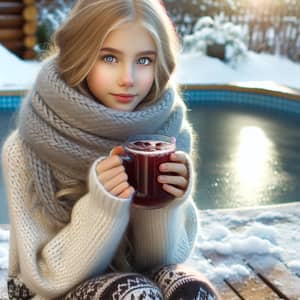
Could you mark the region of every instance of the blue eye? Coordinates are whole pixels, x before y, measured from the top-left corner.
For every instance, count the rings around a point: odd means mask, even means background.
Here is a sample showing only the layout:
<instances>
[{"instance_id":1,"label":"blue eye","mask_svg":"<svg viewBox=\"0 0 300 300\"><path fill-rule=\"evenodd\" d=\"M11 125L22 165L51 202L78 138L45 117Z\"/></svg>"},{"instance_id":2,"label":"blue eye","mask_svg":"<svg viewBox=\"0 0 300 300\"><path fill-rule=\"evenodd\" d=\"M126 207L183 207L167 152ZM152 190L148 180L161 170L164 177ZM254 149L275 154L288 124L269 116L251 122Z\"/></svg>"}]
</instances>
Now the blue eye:
<instances>
[{"instance_id":1,"label":"blue eye","mask_svg":"<svg viewBox=\"0 0 300 300\"><path fill-rule=\"evenodd\" d=\"M102 57L102 60L107 63L115 63L117 59L116 58L115 56L111 55L106 55Z\"/></svg>"},{"instance_id":2,"label":"blue eye","mask_svg":"<svg viewBox=\"0 0 300 300\"><path fill-rule=\"evenodd\" d=\"M148 65L152 63L152 59L151 59L148 57L142 57L140 58L139 58L137 62L138 62L138 64L144 65Z\"/></svg>"}]
</instances>

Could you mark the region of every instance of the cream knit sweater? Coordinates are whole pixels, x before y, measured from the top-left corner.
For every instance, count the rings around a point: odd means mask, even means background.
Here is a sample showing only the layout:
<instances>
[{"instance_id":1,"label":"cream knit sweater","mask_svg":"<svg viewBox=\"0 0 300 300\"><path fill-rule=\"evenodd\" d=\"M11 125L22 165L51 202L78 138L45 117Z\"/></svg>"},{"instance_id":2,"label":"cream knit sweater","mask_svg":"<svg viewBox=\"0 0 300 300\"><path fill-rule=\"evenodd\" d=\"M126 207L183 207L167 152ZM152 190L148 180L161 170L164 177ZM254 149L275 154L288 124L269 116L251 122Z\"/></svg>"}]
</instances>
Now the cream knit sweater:
<instances>
[{"instance_id":1,"label":"cream knit sweater","mask_svg":"<svg viewBox=\"0 0 300 300\"><path fill-rule=\"evenodd\" d=\"M17 277L37 296L33 299L52 299L64 294L70 290L76 285L92 276L102 274L107 268L116 254L118 248L122 243L128 224L132 225L133 231L131 242L132 246L133 266L136 271L152 268L159 265L181 263L188 257L192 249L196 238L198 225L196 208L190 196L192 179L184 196L174 200L164 208L151 210L131 207L131 199L123 199L115 197L106 191L97 178L95 169L96 161L89 171L89 192L77 201L72 211L71 221L64 227L58 228L51 224L40 214L39 210L33 208L28 189L30 181L30 175L26 169L22 143L17 130L10 135L4 145L2 155L3 171L9 205L11 232L9 270L9 277Z\"/></svg>"}]
</instances>

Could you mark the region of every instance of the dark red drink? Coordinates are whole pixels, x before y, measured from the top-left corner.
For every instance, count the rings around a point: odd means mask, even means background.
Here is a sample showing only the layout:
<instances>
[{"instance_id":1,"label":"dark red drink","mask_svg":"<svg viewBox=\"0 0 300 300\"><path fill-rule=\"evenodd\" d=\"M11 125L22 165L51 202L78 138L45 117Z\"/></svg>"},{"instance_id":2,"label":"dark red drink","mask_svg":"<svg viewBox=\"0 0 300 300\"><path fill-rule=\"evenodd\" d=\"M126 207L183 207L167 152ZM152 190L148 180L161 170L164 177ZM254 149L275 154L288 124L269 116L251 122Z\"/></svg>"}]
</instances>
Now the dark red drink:
<instances>
[{"instance_id":1,"label":"dark red drink","mask_svg":"<svg viewBox=\"0 0 300 300\"><path fill-rule=\"evenodd\" d=\"M130 184L135 188L136 192L133 201L134 204L153 208L163 206L168 201L174 197L162 189L162 184L157 181L157 177L161 174L159 170L159 166L161 163L169 161L170 154L175 151L175 139L166 136L156 135L148 136L144 135L131 138L127 143L125 147L125 150L128 156L128 160L124 159L124 164L127 172Z\"/></svg>"}]
</instances>

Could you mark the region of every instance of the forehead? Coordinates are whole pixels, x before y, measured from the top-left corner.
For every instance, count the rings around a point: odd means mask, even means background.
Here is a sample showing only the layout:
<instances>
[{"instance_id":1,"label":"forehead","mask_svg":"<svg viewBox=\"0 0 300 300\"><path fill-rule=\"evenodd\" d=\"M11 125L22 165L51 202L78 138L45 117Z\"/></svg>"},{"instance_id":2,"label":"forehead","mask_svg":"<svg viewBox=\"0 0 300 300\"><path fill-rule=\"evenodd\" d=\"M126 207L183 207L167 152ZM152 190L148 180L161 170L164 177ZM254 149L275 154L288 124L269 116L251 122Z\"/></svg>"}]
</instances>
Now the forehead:
<instances>
[{"instance_id":1,"label":"forehead","mask_svg":"<svg viewBox=\"0 0 300 300\"><path fill-rule=\"evenodd\" d=\"M136 51L134 52L151 51L155 51L156 47L155 43L152 37L148 31L140 24L135 22L128 22L123 24L122 24L110 32L104 41L102 48L110 47L121 51L132 50L129 52Z\"/></svg>"}]
</instances>

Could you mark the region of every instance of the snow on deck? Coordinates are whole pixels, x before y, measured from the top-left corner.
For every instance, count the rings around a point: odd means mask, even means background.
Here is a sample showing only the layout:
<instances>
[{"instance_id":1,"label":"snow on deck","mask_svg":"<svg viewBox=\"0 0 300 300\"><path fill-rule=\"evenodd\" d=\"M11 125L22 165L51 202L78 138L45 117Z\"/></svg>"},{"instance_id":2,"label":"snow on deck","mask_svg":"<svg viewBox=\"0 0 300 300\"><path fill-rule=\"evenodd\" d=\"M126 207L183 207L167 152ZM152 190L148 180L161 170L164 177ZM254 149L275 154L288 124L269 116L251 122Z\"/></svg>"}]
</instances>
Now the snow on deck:
<instances>
[{"instance_id":1,"label":"snow on deck","mask_svg":"<svg viewBox=\"0 0 300 300\"><path fill-rule=\"evenodd\" d=\"M223 295L225 299L240 299L235 297L239 294L246 299L279 299L279 296L285 299L293 299L298 300L300 296L300 237L298 233L300 226L300 203L241 209L204 210L199 211L200 225L200 230L195 249L186 264L191 267L203 273L217 285L218 289ZM0 275L0 289L6 286L5 279L8 261L8 244L9 234L8 225L1 225L0 230Z\"/></svg>"}]
</instances>

